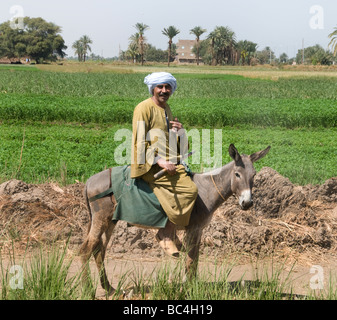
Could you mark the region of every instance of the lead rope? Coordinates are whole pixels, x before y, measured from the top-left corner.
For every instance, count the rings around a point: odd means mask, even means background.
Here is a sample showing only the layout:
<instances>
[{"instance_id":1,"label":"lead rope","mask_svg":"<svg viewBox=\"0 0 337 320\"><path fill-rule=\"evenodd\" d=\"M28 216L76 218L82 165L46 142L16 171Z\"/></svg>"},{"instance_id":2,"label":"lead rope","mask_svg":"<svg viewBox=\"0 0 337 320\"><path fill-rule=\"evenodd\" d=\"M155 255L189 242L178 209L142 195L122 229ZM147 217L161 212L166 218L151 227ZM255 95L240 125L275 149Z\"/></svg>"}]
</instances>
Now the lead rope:
<instances>
[{"instance_id":1,"label":"lead rope","mask_svg":"<svg viewBox=\"0 0 337 320\"><path fill-rule=\"evenodd\" d=\"M218 193L223 200L223 201L227 201L226 200L222 195L217 186L215 183L212 173L211 175L211 179Z\"/></svg>"}]
</instances>

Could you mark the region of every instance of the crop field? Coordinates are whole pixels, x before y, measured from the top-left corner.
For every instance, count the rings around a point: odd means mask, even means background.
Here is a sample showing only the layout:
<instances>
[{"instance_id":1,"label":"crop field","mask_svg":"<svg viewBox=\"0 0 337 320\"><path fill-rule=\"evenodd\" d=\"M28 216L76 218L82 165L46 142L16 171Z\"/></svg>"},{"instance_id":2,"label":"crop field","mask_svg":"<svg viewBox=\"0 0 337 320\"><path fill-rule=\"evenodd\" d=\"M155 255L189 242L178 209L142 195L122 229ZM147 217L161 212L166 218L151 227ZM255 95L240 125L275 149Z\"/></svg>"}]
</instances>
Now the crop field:
<instances>
[{"instance_id":1,"label":"crop field","mask_svg":"<svg viewBox=\"0 0 337 320\"><path fill-rule=\"evenodd\" d=\"M124 142L115 137L121 129L131 132L132 113L135 106L150 95L142 81L149 71L140 67L135 71L120 67L115 72L58 72L42 70L36 67L8 67L0 67L0 140L1 144L0 163L0 181L15 178L30 182L58 181L63 184L73 183L77 180L83 182L91 175L107 167L122 164L116 160L115 151ZM230 160L227 150L230 143L234 143L240 152L248 154L271 145L272 149L268 156L255 165L258 170L265 165L271 167L297 184L320 184L329 178L337 176L337 94L337 82L333 72L324 76L298 76L293 71L292 76L281 77L276 80L246 77L237 74L209 73L197 73L197 69L184 68L182 74L177 66L171 70L178 80L178 90L170 100L171 109L188 131L197 129L202 137L202 129L210 129L211 135L210 146L211 154L215 153L213 131L221 129L222 164ZM199 163L191 162L192 171L200 171L214 164L205 165L200 157Z\"/></svg>"}]
</instances>

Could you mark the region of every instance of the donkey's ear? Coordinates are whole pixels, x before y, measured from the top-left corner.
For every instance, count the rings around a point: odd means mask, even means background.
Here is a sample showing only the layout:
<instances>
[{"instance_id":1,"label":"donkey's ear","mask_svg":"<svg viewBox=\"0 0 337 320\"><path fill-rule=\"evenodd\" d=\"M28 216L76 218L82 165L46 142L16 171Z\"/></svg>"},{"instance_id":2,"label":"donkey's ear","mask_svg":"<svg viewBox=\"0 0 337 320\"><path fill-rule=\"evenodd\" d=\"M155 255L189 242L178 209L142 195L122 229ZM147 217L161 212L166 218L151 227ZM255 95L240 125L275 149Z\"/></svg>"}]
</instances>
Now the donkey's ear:
<instances>
[{"instance_id":1,"label":"donkey's ear","mask_svg":"<svg viewBox=\"0 0 337 320\"><path fill-rule=\"evenodd\" d=\"M229 154L234 161L237 162L241 160L241 157L239 153L235 147L234 144L230 144L229 149Z\"/></svg>"},{"instance_id":2,"label":"donkey's ear","mask_svg":"<svg viewBox=\"0 0 337 320\"><path fill-rule=\"evenodd\" d=\"M265 156L269 151L271 147L269 145L267 148L261 151L255 153L249 156L251 161L254 163L255 162L259 160Z\"/></svg>"}]
</instances>

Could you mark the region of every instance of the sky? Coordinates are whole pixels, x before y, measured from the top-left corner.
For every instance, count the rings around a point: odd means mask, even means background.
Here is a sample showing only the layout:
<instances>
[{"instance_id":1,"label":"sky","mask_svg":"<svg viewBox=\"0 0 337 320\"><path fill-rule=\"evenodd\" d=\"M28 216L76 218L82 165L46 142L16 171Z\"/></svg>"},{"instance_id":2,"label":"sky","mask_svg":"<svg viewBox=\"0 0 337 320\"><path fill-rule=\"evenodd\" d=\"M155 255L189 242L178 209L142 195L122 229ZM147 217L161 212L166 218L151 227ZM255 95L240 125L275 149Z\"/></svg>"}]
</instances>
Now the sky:
<instances>
[{"instance_id":1,"label":"sky","mask_svg":"<svg viewBox=\"0 0 337 320\"><path fill-rule=\"evenodd\" d=\"M119 50L127 50L130 36L136 32L135 24L139 22L146 24L150 27L145 33L148 42L159 49L167 49L168 38L162 34L162 30L172 25L179 29L180 33L172 40L176 42L180 39L194 39L194 36L190 34L190 30L196 26L200 26L208 31L200 39L204 39L217 26L228 26L235 32L237 41L242 40L248 40L257 43L259 51L268 46L274 51L277 57L284 52L290 57L295 57L298 50L302 48L302 41L305 47L319 44L327 50L329 41L328 35L337 27L337 0L283 0L279 1L263 0L172 0L168 1L132 0L61 0L54 1L39 0L0 0L0 23L10 20L16 15L20 16L41 17L47 21L54 23L62 28L62 35L68 47L66 53L70 56L75 56L72 44L82 36L87 34L93 41L92 52L105 58L109 57L118 56Z\"/></svg>"}]
</instances>

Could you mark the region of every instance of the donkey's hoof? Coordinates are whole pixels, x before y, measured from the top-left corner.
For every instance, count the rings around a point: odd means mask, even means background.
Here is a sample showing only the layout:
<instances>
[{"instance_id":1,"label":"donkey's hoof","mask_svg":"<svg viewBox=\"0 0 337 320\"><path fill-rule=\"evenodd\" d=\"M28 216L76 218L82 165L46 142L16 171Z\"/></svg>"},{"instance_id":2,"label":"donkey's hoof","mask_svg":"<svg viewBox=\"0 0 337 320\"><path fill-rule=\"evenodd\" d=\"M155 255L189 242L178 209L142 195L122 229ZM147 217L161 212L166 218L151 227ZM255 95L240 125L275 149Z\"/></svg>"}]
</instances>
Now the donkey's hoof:
<instances>
[{"instance_id":1,"label":"donkey's hoof","mask_svg":"<svg viewBox=\"0 0 337 320\"><path fill-rule=\"evenodd\" d=\"M108 297L109 295L109 297L113 295L116 291L113 287L109 285L109 286L105 288L105 290Z\"/></svg>"}]
</instances>

